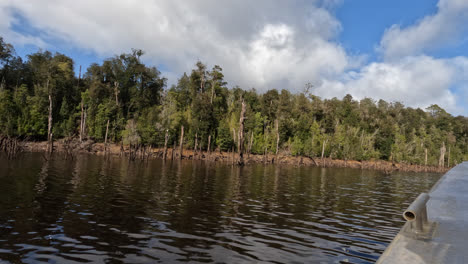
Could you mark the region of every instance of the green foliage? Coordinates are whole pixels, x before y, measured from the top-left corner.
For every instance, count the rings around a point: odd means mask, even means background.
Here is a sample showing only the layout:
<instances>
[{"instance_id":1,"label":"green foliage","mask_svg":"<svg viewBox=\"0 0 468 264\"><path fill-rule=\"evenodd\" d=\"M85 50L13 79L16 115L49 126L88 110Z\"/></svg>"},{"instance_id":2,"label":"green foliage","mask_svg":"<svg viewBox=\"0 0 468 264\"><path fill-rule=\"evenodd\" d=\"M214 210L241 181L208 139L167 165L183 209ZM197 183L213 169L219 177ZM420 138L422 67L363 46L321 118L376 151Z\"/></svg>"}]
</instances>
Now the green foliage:
<instances>
[{"instance_id":1,"label":"green foliage","mask_svg":"<svg viewBox=\"0 0 468 264\"><path fill-rule=\"evenodd\" d=\"M7 90L2 90L0 93L0 133L6 135L11 136L15 135L16 122L16 104L14 104L12 91Z\"/></svg>"},{"instance_id":2,"label":"green foliage","mask_svg":"<svg viewBox=\"0 0 468 264\"><path fill-rule=\"evenodd\" d=\"M361 160L381 159L414 164L423 164L427 161L428 165L438 165L441 145L447 146L446 162L452 165L468 159L468 118L461 116L453 117L438 105L431 105L426 110L407 108L398 102L375 101L367 97L358 101L348 94L342 99L322 99L312 94L307 89L305 93L294 94L286 90L272 89L260 94L254 89L246 91L238 87L227 88L222 68L216 65L211 68L199 61L194 66L191 72L183 74L175 85L166 90L166 81L157 68L145 65L141 59L145 52L136 49L89 66L82 78L76 77L73 60L64 54L41 51L28 55L26 62L16 55L14 48L0 37L0 134L42 140L46 139L49 101L48 96L53 98L53 128L54 138L78 136L82 117L86 117L85 138L103 142L109 120L108 139L117 142L121 140L126 144L163 145L166 131L168 131L170 147L179 140L181 125L185 128L185 145L193 148L196 135L201 148L206 150L211 135L211 148L223 151L237 149L241 103L244 99L246 106L244 148L254 154L282 152L297 156L320 157L323 153L325 157Z\"/></svg>"},{"instance_id":3,"label":"green foliage","mask_svg":"<svg viewBox=\"0 0 468 264\"><path fill-rule=\"evenodd\" d=\"M296 135L293 139L291 147L291 154L294 156L299 156L304 155L304 142L297 136Z\"/></svg>"},{"instance_id":4,"label":"green foliage","mask_svg":"<svg viewBox=\"0 0 468 264\"><path fill-rule=\"evenodd\" d=\"M234 142L231 134L230 131L228 123L226 121L222 122L221 122L219 127L218 128L218 135L216 140L216 144L222 152L223 151L227 151L231 150L234 145Z\"/></svg>"},{"instance_id":5,"label":"green foliage","mask_svg":"<svg viewBox=\"0 0 468 264\"><path fill-rule=\"evenodd\" d=\"M135 120L131 119L129 120L128 120L124 130L122 132L122 138L123 142L125 145L129 145L130 144L135 145L141 142L141 138L138 132L137 127Z\"/></svg>"},{"instance_id":6,"label":"green foliage","mask_svg":"<svg viewBox=\"0 0 468 264\"><path fill-rule=\"evenodd\" d=\"M137 127L138 131L141 136L141 143L145 145L162 145L164 142L165 131L162 125L159 121L159 106L153 106L144 110L138 118Z\"/></svg>"}]
</instances>

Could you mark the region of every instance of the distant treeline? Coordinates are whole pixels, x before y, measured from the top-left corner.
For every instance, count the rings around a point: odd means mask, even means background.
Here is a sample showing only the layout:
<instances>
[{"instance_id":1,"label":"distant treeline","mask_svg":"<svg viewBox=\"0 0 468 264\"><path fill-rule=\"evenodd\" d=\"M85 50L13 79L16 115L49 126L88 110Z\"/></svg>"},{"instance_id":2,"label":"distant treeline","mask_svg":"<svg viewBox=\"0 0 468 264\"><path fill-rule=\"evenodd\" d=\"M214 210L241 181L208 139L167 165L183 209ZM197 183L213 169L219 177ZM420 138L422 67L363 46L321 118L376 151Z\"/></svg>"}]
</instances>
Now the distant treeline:
<instances>
[{"instance_id":1,"label":"distant treeline","mask_svg":"<svg viewBox=\"0 0 468 264\"><path fill-rule=\"evenodd\" d=\"M224 151L238 149L239 123L242 101L245 101L244 150L253 154L275 153L279 152L294 155L361 160L379 159L412 164L451 165L468 159L468 118L461 116L454 117L438 106L433 105L424 110L405 107L399 102L375 101L369 98L358 101L347 95L342 99L322 99L312 94L307 84L302 93L293 94L289 91L272 89L262 94L252 89L247 91L237 87L229 89L219 65L209 69L201 62L196 63L191 73L182 75L176 85L167 88L165 79L155 67L149 67L141 62L142 50L137 50L108 59L101 64L91 64L86 71L75 73L73 60L65 55L43 51L28 55L26 62L16 55L13 46L4 42L0 36L0 135L33 140L47 140L49 123L53 138L75 137L84 140L104 141L107 132L109 141L156 146L164 146L166 130L170 147L179 140L182 125L185 131L184 147L206 150L210 139L210 148Z\"/></svg>"}]
</instances>

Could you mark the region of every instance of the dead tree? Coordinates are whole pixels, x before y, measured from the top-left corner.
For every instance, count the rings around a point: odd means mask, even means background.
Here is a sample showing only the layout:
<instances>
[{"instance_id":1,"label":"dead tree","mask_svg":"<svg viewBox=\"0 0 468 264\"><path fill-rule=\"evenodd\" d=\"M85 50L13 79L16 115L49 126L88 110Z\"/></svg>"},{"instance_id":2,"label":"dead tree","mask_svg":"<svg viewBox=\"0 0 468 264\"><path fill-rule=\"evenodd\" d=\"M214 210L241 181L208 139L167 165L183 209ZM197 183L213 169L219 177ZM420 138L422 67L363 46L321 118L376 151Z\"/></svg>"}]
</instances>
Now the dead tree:
<instances>
[{"instance_id":1,"label":"dead tree","mask_svg":"<svg viewBox=\"0 0 468 264\"><path fill-rule=\"evenodd\" d=\"M163 154L163 160L166 160L167 151L168 135L168 131L166 128L165 136L165 140Z\"/></svg>"},{"instance_id":2,"label":"dead tree","mask_svg":"<svg viewBox=\"0 0 468 264\"><path fill-rule=\"evenodd\" d=\"M440 167L444 167L445 159L445 155L446 151L445 142L443 142L442 147L440 149L439 166Z\"/></svg>"},{"instance_id":3,"label":"dead tree","mask_svg":"<svg viewBox=\"0 0 468 264\"><path fill-rule=\"evenodd\" d=\"M79 89L81 77L81 73L82 65L80 65L79 70L79 72L78 85L77 85Z\"/></svg>"},{"instance_id":4,"label":"dead tree","mask_svg":"<svg viewBox=\"0 0 468 264\"><path fill-rule=\"evenodd\" d=\"M17 138L4 137L0 136L0 151L6 153L8 159L12 159L16 158L19 153L23 151L23 143L19 142Z\"/></svg>"},{"instance_id":5,"label":"dead tree","mask_svg":"<svg viewBox=\"0 0 468 264\"><path fill-rule=\"evenodd\" d=\"M80 142L84 141L83 140L83 134L84 122L83 124L84 120L84 108L83 99L81 102L81 110L80 127L80 132L79 136L80 138Z\"/></svg>"},{"instance_id":6,"label":"dead tree","mask_svg":"<svg viewBox=\"0 0 468 264\"><path fill-rule=\"evenodd\" d=\"M83 135L86 139L86 125L87 117L87 113L86 108L84 112L83 128Z\"/></svg>"},{"instance_id":7,"label":"dead tree","mask_svg":"<svg viewBox=\"0 0 468 264\"><path fill-rule=\"evenodd\" d=\"M180 159L182 159L183 153L183 148L184 132L184 127L182 124L181 129L180 145L179 158Z\"/></svg>"},{"instance_id":8,"label":"dead tree","mask_svg":"<svg viewBox=\"0 0 468 264\"><path fill-rule=\"evenodd\" d=\"M69 158L73 160L74 156L74 149L72 143L72 138L70 137L66 138L65 138L63 142L63 149L65 153L65 160L68 160Z\"/></svg>"},{"instance_id":9,"label":"dead tree","mask_svg":"<svg viewBox=\"0 0 468 264\"><path fill-rule=\"evenodd\" d=\"M198 133L196 133L195 137L194 152L193 150L194 155L194 159L196 154L197 153L198 141Z\"/></svg>"},{"instance_id":10,"label":"dead tree","mask_svg":"<svg viewBox=\"0 0 468 264\"><path fill-rule=\"evenodd\" d=\"M52 121L53 121L52 117L52 113L53 109L51 92L49 91L48 100L49 98L49 102L48 125L48 151L50 154L53 150L52 140ZM47 90L49 90L49 79L47 81Z\"/></svg>"},{"instance_id":11,"label":"dead tree","mask_svg":"<svg viewBox=\"0 0 468 264\"><path fill-rule=\"evenodd\" d=\"M425 167L427 167L428 153L428 151L426 147L425 149Z\"/></svg>"},{"instance_id":12,"label":"dead tree","mask_svg":"<svg viewBox=\"0 0 468 264\"><path fill-rule=\"evenodd\" d=\"M82 99L81 106L81 112L80 129L80 142L82 142L83 141L85 137L85 133L86 123L87 113L86 113L83 101Z\"/></svg>"},{"instance_id":13,"label":"dead tree","mask_svg":"<svg viewBox=\"0 0 468 264\"><path fill-rule=\"evenodd\" d=\"M233 140L234 144L238 143L236 142L238 138L239 137L235 135L237 135L236 132L235 128L232 128L233 136Z\"/></svg>"},{"instance_id":14,"label":"dead tree","mask_svg":"<svg viewBox=\"0 0 468 264\"><path fill-rule=\"evenodd\" d=\"M201 91L201 93L204 93L205 81L205 72L204 68L202 68L200 73L201 77L200 85Z\"/></svg>"},{"instance_id":15,"label":"dead tree","mask_svg":"<svg viewBox=\"0 0 468 264\"><path fill-rule=\"evenodd\" d=\"M244 151L244 125L246 108L244 99L243 101L242 99L241 108L241 110L239 124L239 140L238 145L239 161L239 165L244 165L243 153Z\"/></svg>"},{"instance_id":16,"label":"dead tree","mask_svg":"<svg viewBox=\"0 0 468 264\"><path fill-rule=\"evenodd\" d=\"M115 102L117 107L119 107L119 102L118 98L119 92L119 84L116 80L114 83L114 88Z\"/></svg>"},{"instance_id":17,"label":"dead tree","mask_svg":"<svg viewBox=\"0 0 468 264\"><path fill-rule=\"evenodd\" d=\"M81 101L81 109L80 126L80 130L79 134L80 142L81 143L83 139L83 129L84 113L84 109L83 98ZM80 86L81 76L81 66L80 64L79 72L79 76L77 84L77 88L78 90Z\"/></svg>"},{"instance_id":18,"label":"dead tree","mask_svg":"<svg viewBox=\"0 0 468 264\"><path fill-rule=\"evenodd\" d=\"M212 154L211 153L211 135L209 135L208 138L208 148L207 146L208 155Z\"/></svg>"},{"instance_id":19,"label":"dead tree","mask_svg":"<svg viewBox=\"0 0 468 264\"><path fill-rule=\"evenodd\" d=\"M216 83L214 79L211 82L211 95L210 102L211 106L213 104L213 100L215 95L215 83Z\"/></svg>"},{"instance_id":20,"label":"dead tree","mask_svg":"<svg viewBox=\"0 0 468 264\"><path fill-rule=\"evenodd\" d=\"M53 143L53 133L51 133L50 136L50 141L48 142L51 142L47 145L49 145L49 153L52 153L54 148Z\"/></svg>"},{"instance_id":21,"label":"dead tree","mask_svg":"<svg viewBox=\"0 0 468 264\"><path fill-rule=\"evenodd\" d=\"M108 134L109 124L109 120L108 118L106 127L105 140L105 151L107 154L108 146L107 142Z\"/></svg>"},{"instance_id":22,"label":"dead tree","mask_svg":"<svg viewBox=\"0 0 468 264\"><path fill-rule=\"evenodd\" d=\"M276 145L276 151L275 155L278 156L279 148L279 143L280 139L279 134L279 128L278 119L276 119L275 122L276 138L277 136Z\"/></svg>"},{"instance_id":23,"label":"dead tree","mask_svg":"<svg viewBox=\"0 0 468 264\"><path fill-rule=\"evenodd\" d=\"M328 139L325 139L323 142L322 146L321 159L322 166L324 166L324 157L325 147L327 143Z\"/></svg>"}]
</instances>

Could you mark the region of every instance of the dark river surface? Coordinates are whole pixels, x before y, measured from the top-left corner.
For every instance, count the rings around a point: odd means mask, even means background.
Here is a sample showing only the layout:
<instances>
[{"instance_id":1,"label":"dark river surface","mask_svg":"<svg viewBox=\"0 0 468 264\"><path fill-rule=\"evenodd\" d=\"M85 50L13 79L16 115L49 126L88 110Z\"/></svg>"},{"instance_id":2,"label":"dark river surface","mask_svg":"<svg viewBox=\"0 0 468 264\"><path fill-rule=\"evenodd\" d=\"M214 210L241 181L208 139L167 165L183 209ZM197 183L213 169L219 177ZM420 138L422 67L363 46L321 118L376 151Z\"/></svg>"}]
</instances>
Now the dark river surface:
<instances>
[{"instance_id":1,"label":"dark river surface","mask_svg":"<svg viewBox=\"0 0 468 264\"><path fill-rule=\"evenodd\" d=\"M228 263L374 263L403 225L401 213L420 192L428 191L439 178L440 174L410 173L395 172L389 175L376 171L364 170L308 167L252 165L241 167L196 161L169 161L155 160L130 162L124 159L82 155L70 161L57 154L46 162L40 153L28 153L16 160L10 161L0 156L0 263L78 263L86 262L109 263L175 263L179 262Z\"/></svg>"}]
</instances>

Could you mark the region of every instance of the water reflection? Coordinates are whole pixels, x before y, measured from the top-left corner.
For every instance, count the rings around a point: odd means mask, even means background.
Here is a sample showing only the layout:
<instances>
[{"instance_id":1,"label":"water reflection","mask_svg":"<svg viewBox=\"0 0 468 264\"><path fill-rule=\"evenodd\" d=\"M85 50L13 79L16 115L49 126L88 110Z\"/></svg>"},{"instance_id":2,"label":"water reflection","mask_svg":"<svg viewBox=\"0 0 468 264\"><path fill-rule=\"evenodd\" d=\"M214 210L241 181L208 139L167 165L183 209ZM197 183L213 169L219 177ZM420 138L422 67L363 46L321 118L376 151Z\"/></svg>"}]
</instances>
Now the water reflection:
<instances>
[{"instance_id":1,"label":"water reflection","mask_svg":"<svg viewBox=\"0 0 468 264\"><path fill-rule=\"evenodd\" d=\"M26 154L22 159L11 161L1 158L0 185L0 260L11 262L101 262L132 263L165 262L247 263L256 262L289 263L328 263L332 262L373 263L383 251L402 225L400 213L419 193L430 189L440 175L400 173L385 175L380 172L342 169L280 167L257 165L242 167L192 161L168 161L130 162L117 158L82 155L73 160L64 160L58 155L45 162L40 154Z\"/></svg>"}]
</instances>

